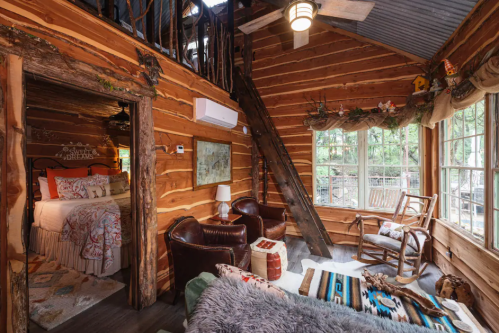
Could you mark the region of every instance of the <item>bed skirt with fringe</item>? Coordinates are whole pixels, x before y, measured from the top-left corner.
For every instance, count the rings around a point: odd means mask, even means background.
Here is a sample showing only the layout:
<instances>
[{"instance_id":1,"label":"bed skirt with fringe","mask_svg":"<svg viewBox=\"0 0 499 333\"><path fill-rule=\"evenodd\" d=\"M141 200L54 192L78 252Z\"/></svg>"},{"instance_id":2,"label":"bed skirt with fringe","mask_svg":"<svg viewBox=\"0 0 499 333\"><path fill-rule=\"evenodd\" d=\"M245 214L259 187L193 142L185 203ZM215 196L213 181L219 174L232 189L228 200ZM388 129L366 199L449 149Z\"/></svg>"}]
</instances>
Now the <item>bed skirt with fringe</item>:
<instances>
[{"instance_id":1,"label":"bed skirt with fringe","mask_svg":"<svg viewBox=\"0 0 499 333\"><path fill-rule=\"evenodd\" d=\"M81 258L82 247L78 246L71 242L60 242L61 233L48 231L32 225L30 235L30 250L36 253L44 256L50 261L55 261L63 266L77 270L86 274L91 274L100 277L109 276L130 265L130 257L131 243L125 245L119 248L114 248L113 251L114 258L112 266L105 270L104 269L102 260L92 260Z\"/></svg>"}]
</instances>

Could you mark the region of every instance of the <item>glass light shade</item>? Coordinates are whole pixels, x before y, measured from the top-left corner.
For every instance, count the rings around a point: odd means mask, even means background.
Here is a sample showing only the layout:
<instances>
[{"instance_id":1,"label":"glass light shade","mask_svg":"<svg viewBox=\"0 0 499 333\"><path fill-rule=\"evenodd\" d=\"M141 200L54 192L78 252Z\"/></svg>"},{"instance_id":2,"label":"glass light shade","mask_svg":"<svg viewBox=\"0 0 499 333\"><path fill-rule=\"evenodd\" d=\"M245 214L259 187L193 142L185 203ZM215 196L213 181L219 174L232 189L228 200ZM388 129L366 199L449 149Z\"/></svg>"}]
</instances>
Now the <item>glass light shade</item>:
<instances>
[{"instance_id":1,"label":"glass light shade","mask_svg":"<svg viewBox=\"0 0 499 333\"><path fill-rule=\"evenodd\" d=\"M313 19L317 11L317 5L313 2L305 0L306 1L299 1L291 3L286 10L289 22L290 22L292 30L297 31L304 31L310 28Z\"/></svg>"}]
</instances>

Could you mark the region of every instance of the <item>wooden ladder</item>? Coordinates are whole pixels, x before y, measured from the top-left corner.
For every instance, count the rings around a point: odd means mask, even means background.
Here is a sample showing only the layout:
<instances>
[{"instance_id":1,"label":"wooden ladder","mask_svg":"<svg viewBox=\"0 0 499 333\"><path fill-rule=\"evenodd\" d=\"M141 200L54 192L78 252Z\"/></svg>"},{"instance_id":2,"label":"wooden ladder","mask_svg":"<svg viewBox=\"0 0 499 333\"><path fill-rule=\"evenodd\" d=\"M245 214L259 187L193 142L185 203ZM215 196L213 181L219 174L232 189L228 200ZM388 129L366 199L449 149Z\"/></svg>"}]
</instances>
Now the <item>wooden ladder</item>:
<instances>
[{"instance_id":1,"label":"wooden ladder","mask_svg":"<svg viewBox=\"0 0 499 333\"><path fill-rule=\"evenodd\" d=\"M244 110L254 139L265 156L272 171L301 232L310 250L311 254L327 258L332 258L332 254L327 246L333 244L297 171L287 151L251 78L245 77L240 68L236 68L234 77L235 83L235 92L239 100L240 107Z\"/></svg>"}]
</instances>

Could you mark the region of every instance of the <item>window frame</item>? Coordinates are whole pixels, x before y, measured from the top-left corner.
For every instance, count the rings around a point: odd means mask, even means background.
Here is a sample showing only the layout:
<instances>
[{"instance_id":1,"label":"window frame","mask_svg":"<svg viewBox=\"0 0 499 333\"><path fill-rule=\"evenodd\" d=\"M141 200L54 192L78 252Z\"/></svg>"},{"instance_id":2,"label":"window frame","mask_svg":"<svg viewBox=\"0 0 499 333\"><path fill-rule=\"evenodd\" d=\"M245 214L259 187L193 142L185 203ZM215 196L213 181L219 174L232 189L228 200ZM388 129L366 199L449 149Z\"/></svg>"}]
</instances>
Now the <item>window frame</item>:
<instances>
[{"instance_id":1,"label":"window frame","mask_svg":"<svg viewBox=\"0 0 499 333\"><path fill-rule=\"evenodd\" d=\"M131 170L131 149L129 148L118 148L118 152L119 166L121 172L123 172L123 160L127 159L130 160L129 166L129 170L125 170L128 172L130 178ZM127 157L122 157L120 156L120 152L121 150L125 150L129 152L129 156Z\"/></svg>"},{"instance_id":2,"label":"window frame","mask_svg":"<svg viewBox=\"0 0 499 333\"><path fill-rule=\"evenodd\" d=\"M358 207L352 207L336 206L329 204L324 204L316 202L317 196L317 179L316 174L317 162L316 158L317 152L316 138L317 140L317 131L314 130L312 136L312 175L313 179L312 183L313 187L313 200L314 206L331 208L336 209L346 209L358 211L368 211L382 213L393 213L394 209L374 208L368 207L369 193L368 188L369 190L368 159L368 130L358 131L358 142L357 146L358 152ZM424 187L424 164L425 160L424 143L424 133L421 125L418 125L419 139L418 146L420 162L418 166L410 166L419 168L420 181L419 184L419 195L422 195ZM385 164L383 167L387 167Z\"/></svg>"},{"instance_id":3,"label":"window frame","mask_svg":"<svg viewBox=\"0 0 499 333\"><path fill-rule=\"evenodd\" d=\"M494 248L494 208L493 204L494 194L494 172L499 170L499 157L494 150L494 137L499 135L499 94L486 94L484 98L485 106L484 123L484 175L485 179L484 202L484 240L482 241L476 237L470 232L447 220L442 215L441 202L438 203L438 220L450 227L458 233L481 248L486 249L499 256L499 248ZM443 128L445 125L443 120L439 124L438 140L439 144L438 174L439 180L438 185L439 191L439 199L440 201L442 192L441 185L443 150L444 133ZM497 120L497 134L494 128L494 113L498 114ZM494 169L494 161L496 158L498 162L498 167ZM499 144L495 151L499 151Z\"/></svg>"}]
</instances>

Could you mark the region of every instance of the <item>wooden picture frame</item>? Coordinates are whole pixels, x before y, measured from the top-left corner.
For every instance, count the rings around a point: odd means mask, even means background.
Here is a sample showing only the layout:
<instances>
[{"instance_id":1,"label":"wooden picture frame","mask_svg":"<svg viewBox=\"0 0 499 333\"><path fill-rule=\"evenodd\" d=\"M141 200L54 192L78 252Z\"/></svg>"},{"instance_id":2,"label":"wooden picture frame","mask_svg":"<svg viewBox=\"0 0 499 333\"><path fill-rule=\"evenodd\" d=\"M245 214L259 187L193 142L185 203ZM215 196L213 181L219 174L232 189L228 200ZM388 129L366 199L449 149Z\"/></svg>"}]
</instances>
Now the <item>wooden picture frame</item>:
<instances>
[{"instance_id":1,"label":"wooden picture frame","mask_svg":"<svg viewBox=\"0 0 499 333\"><path fill-rule=\"evenodd\" d=\"M233 184L233 155L232 142L228 141L219 140L203 137L194 136L193 139L193 190L196 190L213 187L224 184ZM199 142L207 142L211 143L224 145L228 145L230 150L229 164L230 172L230 179L226 180L222 180L218 182L208 183L204 183L198 184L198 172L199 168L198 161L198 152Z\"/></svg>"}]
</instances>

